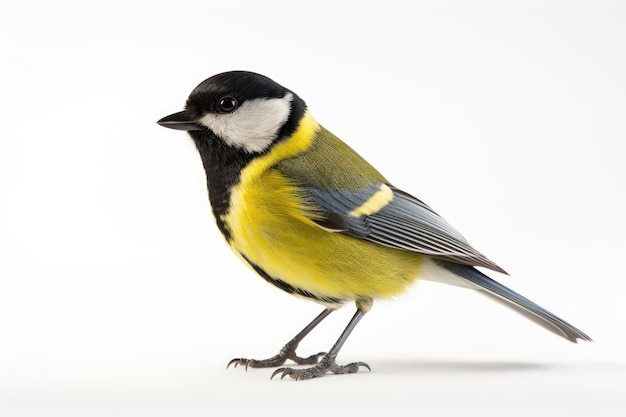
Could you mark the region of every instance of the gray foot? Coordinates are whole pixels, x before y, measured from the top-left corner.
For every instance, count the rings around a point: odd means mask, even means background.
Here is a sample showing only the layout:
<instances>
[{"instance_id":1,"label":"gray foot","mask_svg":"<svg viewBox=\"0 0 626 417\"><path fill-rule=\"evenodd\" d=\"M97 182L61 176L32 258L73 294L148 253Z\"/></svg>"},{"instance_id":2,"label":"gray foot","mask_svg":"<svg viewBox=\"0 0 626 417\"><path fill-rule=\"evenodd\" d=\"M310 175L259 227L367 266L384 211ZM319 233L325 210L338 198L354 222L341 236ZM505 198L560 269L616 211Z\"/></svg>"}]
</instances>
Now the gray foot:
<instances>
[{"instance_id":1,"label":"gray foot","mask_svg":"<svg viewBox=\"0 0 626 417\"><path fill-rule=\"evenodd\" d=\"M297 343L293 344L290 342L282 348L278 354L268 359L260 360L241 358L237 358L233 359L227 364L227 368L234 364L234 367L240 366L244 366L246 370L250 367L255 368L276 367L282 365L289 359L300 365L306 365L318 363L319 358L325 355L325 352L318 353L305 358L299 357L296 353Z\"/></svg>"},{"instance_id":2,"label":"gray foot","mask_svg":"<svg viewBox=\"0 0 626 417\"><path fill-rule=\"evenodd\" d=\"M361 366L366 368L371 371L371 368L365 362L355 362L344 366L340 366L335 363L335 357L331 358L326 354L321 359L318 365L309 368L301 369L295 369L287 367L278 369L272 374L271 379L280 374L282 379L288 375L293 379L298 380L304 380L322 376L330 372L335 374L356 373Z\"/></svg>"}]
</instances>

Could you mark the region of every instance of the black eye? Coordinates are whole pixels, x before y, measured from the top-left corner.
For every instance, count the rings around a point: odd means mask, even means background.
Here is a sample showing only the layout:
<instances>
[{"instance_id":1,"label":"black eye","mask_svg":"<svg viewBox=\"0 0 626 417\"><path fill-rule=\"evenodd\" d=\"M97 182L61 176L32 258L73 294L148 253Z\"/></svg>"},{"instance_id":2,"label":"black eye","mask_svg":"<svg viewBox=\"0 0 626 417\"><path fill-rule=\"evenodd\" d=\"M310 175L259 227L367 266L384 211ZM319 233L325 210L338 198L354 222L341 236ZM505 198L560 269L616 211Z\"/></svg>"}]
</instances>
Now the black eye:
<instances>
[{"instance_id":1,"label":"black eye","mask_svg":"<svg viewBox=\"0 0 626 417\"><path fill-rule=\"evenodd\" d=\"M235 98L229 97L224 97L219 100L218 106L218 110L222 113L229 113L233 111L237 108L238 104L237 100Z\"/></svg>"}]
</instances>

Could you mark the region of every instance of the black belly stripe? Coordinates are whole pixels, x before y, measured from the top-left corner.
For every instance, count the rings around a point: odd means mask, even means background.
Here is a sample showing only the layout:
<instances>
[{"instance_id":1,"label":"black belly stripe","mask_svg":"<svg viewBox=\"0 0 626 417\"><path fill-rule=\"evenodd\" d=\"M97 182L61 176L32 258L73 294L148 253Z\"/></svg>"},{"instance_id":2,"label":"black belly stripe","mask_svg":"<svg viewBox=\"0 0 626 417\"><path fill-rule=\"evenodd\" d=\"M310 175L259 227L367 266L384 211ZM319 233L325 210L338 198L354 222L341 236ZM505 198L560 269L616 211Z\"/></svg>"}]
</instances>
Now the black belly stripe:
<instances>
[{"instance_id":1,"label":"black belly stripe","mask_svg":"<svg viewBox=\"0 0 626 417\"><path fill-rule=\"evenodd\" d=\"M317 296L305 290L293 286L280 279L273 278L257 265L249 260L245 255L240 252L241 255L256 272L269 283L290 294L295 294L321 302L335 304L340 304L344 302L344 300L333 297Z\"/></svg>"}]
</instances>

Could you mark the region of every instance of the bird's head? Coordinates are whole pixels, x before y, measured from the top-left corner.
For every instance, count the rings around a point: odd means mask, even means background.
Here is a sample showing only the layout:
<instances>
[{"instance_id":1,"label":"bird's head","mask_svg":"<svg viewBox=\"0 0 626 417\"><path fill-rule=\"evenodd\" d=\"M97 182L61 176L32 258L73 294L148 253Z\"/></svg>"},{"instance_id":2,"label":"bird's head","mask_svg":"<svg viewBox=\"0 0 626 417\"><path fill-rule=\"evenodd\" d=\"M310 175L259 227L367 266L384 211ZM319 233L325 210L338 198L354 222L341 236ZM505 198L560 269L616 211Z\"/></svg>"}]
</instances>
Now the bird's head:
<instances>
[{"instance_id":1,"label":"bird's head","mask_svg":"<svg viewBox=\"0 0 626 417\"><path fill-rule=\"evenodd\" d=\"M174 129L189 131L194 141L213 140L221 141L227 146L249 154L257 154L265 152L276 142L288 136L295 131L298 123L305 111L307 105L295 93L262 75L244 71L232 71L215 75L200 83L190 94L184 111L172 114L161 119L157 123L162 126Z\"/></svg>"}]
</instances>

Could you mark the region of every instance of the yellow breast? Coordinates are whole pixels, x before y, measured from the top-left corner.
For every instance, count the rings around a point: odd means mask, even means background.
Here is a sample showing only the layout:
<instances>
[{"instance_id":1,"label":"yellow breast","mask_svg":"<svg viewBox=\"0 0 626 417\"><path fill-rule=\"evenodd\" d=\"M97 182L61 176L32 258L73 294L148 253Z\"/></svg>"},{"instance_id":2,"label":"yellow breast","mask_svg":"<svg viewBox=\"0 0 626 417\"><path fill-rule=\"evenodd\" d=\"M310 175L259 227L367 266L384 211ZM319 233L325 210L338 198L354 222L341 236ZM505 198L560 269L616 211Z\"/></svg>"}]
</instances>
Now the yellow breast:
<instances>
[{"instance_id":1,"label":"yellow breast","mask_svg":"<svg viewBox=\"0 0 626 417\"><path fill-rule=\"evenodd\" d=\"M289 139L276 145L268 154L254 160L242 171L240 183L232 189L229 212L221 219L228 225L231 236L230 245L235 252L243 255L273 278L283 281L291 286L323 298L336 298L344 300L388 297L402 292L418 275L422 258L419 254L386 247L338 233L330 232L321 228L311 219L315 216L296 183L271 167L279 161L304 151L310 146L315 130L319 127L311 115L307 113L295 134Z\"/></svg>"}]
</instances>

